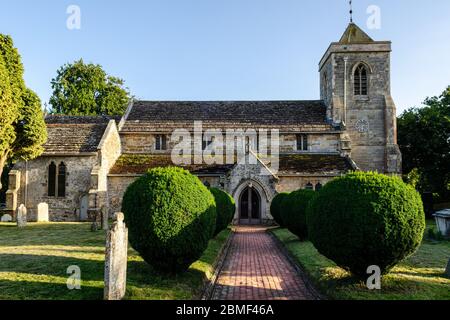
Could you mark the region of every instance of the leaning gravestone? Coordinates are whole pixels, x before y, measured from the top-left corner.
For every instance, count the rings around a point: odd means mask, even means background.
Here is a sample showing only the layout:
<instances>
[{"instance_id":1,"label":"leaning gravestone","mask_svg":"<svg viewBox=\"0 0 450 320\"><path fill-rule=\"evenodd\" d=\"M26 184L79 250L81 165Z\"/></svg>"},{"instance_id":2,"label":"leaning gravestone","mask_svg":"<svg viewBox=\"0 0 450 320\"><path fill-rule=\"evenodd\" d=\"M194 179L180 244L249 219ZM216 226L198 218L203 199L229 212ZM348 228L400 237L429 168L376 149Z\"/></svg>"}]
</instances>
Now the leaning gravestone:
<instances>
[{"instance_id":1,"label":"leaning gravestone","mask_svg":"<svg viewBox=\"0 0 450 320\"><path fill-rule=\"evenodd\" d=\"M27 209L22 203L17 210L17 226L20 228L25 227L27 224Z\"/></svg>"},{"instance_id":2,"label":"leaning gravestone","mask_svg":"<svg viewBox=\"0 0 450 320\"><path fill-rule=\"evenodd\" d=\"M48 204L46 203L39 203L37 207L37 222L49 222L49 215Z\"/></svg>"},{"instance_id":3,"label":"leaning gravestone","mask_svg":"<svg viewBox=\"0 0 450 320\"><path fill-rule=\"evenodd\" d=\"M5 214L1 217L0 222L11 222L13 220L12 216L8 214Z\"/></svg>"},{"instance_id":4,"label":"leaning gravestone","mask_svg":"<svg viewBox=\"0 0 450 320\"><path fill-rule=\"evenodd\" d=\"M128 239L128 230L124 222L124 217L123 213L116 213L115 217L115 221L108 232L106 242L104 282L105 286L104 291L104 300L120 300L125 296L126 286L127 261Z\"/></svg>"}]
</instances>

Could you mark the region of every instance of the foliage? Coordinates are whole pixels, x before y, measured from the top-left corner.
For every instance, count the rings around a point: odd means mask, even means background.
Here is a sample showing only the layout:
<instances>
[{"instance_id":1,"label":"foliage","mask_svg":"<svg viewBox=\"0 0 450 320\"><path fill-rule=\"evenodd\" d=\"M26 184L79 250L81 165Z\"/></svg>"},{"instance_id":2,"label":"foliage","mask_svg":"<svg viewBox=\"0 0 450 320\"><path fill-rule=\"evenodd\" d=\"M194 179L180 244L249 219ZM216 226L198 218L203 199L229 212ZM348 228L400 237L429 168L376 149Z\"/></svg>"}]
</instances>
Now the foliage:
<instances>
[{"instance_id":1,"label":"foliage","mask_svg":"<svg viewBox=\"0 0 450 320\"><path fill-rule=\"evenodd\" d=\"M396 177L390 177L376 173L355 172L336 179L327 184L312 200L307 212L308 235L311 241L321 254L332 260L338 265L358 276L365 277L368 266L375 265L379 266L384 275L400 261L412 254L420 243L422 239L425 226L425 219L421 197L412 187L407 185Z\"/></svg>"},{"instance_id":2,"label":"foliage","mask_svg":"<svg viewBox=\"0 0 450 320\"><path fill-rule=\"evenodd\" d=\"M47 135L43 112L41 107L41 103L37 95L32 91L26 87L23 78L24 71L20 56L12 41L11 37L0 34L0 141L0 176L7 161L24 160L30 160L40 155L43 151L42 145L46 142Z\"/></svg>"},{"instance_id":3,"label":"foliage","mask_svg":"<svg viewBox=\"0 0 450 320\"><path fill-rule=\"evenodd\" d=\"M228 227L228 226L233 220L234 215L236 210L235 202L232 196L225 192L219 189L215 188L210 188L210 191L213 195L215 199L216 205L217 218L215 231L214 234L215 236Z\"/></svg>"},{"instance_id":4,"label":"foliage","mask_svg":"<svg viewBox=\"0 0 450 320\"><path fill-rule=\"evenodd\" d=\"M285 226L302 241L307 239L306 211L310 201L314 196L316 192L312 190L299 190L289 194L283 201L283 209L281 213L281 218Z\"/></svg>"},{"instance_id":5,"label":"foliage","mask_svg":"<svg viewBox=\"0 0 450 320\"><path fill-rule=\"evenodd\" d=\"M49 101L52 106L51 113L73 115L77 116L82 115L90 116L95 115L123 115L131 98L129 92L124 86L124 82L122 79L108 75L100 65L86 64L81 59L71 64L66 64L58 70L56 78L52 79L52 85L53 93Z\"/></svg>"},{"instance_id":6,"label":"foliage","mask_svg":"<svg viewBox=\"0 0 450 320\"><path fill-rule=\"evenodd\" d=\"M173 273L187 270L191 263L198 259L204 251L215 229L216 217L216 207L214 197L202 183L199 179L181 168L170 167L152 169L129 186L123 198L122 209L125 216L125 221L129 229L129 239L132 246L142 257L145 261L159 271L167 273Z\"/></svg>"},{"instance_id":7,"label":"foliage","mask_svg":"<svg viewBox=\"0 0 450 320\"><path fill-rule=\"evenodd\" d=\"M440 194L441 198L450 198L450 190L449 186L450 182L450 87L448 87L440 97L435 97L426 99L423 108L412 108L404 112L398 119L398 142L403 155L403 172L408 175L414 170L417 170L420 175L420 179L417 187L420 192L436 192Z\"/></svg>"},{"instance_id":8,"label":"foliage","mask_svg":"<svg viewBox=\"0 0 450 320\"><path fill-rule=\"evenodd\" d=\"M0 178L0 204L1 204L6 202L6 193L8 189L8 176L11 169L11 167L10 165L6 165L3 169L3 171Z\"/></svg>"},{"instance_id":9,"label":"foliage","mask_svg":"<svg viewBox=\"0 0 450 320\"><path fill-rule=\"evenodd\" d=\"M270 209L271 214L275 221L275 222L284 227L285 225L282 220L282 210L283 212L282 206L283 200L286 199L289 194L290 193L278 193L273 199L271 204Z\"/></svg>"}]
</instances>

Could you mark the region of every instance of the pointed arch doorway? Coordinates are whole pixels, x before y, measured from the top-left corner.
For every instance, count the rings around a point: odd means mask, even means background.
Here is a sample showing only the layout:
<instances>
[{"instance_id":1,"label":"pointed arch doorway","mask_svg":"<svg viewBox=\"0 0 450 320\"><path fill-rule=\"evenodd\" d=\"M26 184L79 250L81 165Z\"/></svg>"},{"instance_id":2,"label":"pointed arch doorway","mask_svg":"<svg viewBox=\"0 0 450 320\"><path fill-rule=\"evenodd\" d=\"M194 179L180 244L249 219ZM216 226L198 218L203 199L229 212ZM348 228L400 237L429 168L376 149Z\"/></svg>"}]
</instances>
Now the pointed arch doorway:
<instances>
[{"instance_id":1,"label":"pointed arch doorway","mask_svg":"<svg viewBox=\"0 0 450 320\"><path fill-rule=\"evenodd\" d=\"M258 191L251 185L249 185L242 191L239 200L239 224L244 225L256 225L261 224L261 197Z\"/></svg>"}]
</instances>

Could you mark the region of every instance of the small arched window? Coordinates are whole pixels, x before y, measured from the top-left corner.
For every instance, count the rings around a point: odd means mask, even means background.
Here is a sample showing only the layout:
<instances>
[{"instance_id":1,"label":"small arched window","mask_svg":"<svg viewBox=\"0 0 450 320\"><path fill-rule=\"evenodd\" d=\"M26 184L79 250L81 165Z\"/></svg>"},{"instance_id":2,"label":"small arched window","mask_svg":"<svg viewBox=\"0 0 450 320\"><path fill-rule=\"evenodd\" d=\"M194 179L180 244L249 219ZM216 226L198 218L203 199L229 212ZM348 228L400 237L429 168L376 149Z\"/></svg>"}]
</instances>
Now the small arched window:
<instances>
[{"instance_id":1,"label":"small arched window","mask_svg":"<svg viewBox=\"0 0 450 320\"><path fill-rule=\"evenodd\" d=\"M314 188L313 184L309 182L306 186L305 189L310 190L314 190Z\"/></svg>"},{"instance_id":2,"label":"small arched window","mask_svg":"<svg viewBox=\"0 0 450 320\"><path fill-rule=\"evenodd\" d=\"M66 167L64 163L62 161L58 168L58 197L65 197L66 191Z\"/></svg>"},{"instance_id":3,"label":"small arched window","mask_svg":"<svg viewBox=\"0 0 450 320\"><path fill-rule=\"evenodd\" d=\"M48 196L50 197L54 197L56 194L56 166L54 162L51 162L51 163L48 168Z\"/></svg>"},{"instance_id":4,"label":"small arched window","mask_svg":"<svg viewBox=\"0 0 450 320\"><path fill-rule=\"evenodd\" d=\"M323 187L321 183L320 182L316 184L315 189L316 191L320 191L322 188Z\"/></svg>"},{"instance_id":5,"label":"small arched window","mask_svg":"<svg viewBox=\"0 0 450 320\"><path fill-rule=\"evenodd\" d=\"M368 95L368 71L365 65L363 64L359 64L355 70L354 77L354 94L360 96L364 96Z\"/></svg>"}]
</instances>

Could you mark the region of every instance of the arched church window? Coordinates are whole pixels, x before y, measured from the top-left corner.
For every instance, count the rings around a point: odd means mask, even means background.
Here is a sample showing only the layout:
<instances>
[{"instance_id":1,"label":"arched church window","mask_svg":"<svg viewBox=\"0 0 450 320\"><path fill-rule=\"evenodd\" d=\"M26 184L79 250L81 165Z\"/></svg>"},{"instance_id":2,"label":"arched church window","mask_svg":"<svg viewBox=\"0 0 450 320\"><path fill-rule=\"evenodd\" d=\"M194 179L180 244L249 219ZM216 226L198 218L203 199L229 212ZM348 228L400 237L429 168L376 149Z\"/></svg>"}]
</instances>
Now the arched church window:
<instances>
[{"instance_id":1,"label":"arched church window","mask_svg":"<svg viewBox=\"0 0 450 320\"><path fill-rule=\"evenodd\" d=\"M328 74L324 73L323 78L323 98L326 99L327 99L328 95L328 82L327 75Z\"/></svg>"},{"instance_id":2,"label":"arched church window","mask_svg":"<svg viewBox=\"0 0 450 320\"><path fill-rule=\"evenodd\" d=\"M53 162L52 161L48 168L48 196L50 197L54 197L56 194L56 164Z\"/></svg>"},{"instance_id":3,"label":"arched church window","mask_svg":"<svg viewBox=\"0 0 450 320\"><path fill-rule=\"evenodd\" d=\"M58 188L57 186L58 192L58 197L65 197L66 193L66 166L62 161L61 163L58 167L58 181L57 179Z\"/></svg>"},{"instance_id":4,"label":"arched church window","mask_svg":"<svg viewBox=\"0 0 450 320\"><path fill-rule=\"evenodd\" d=\"M323 187L321 183L320 182L316 184L315 189L316 191L320 191L322 188Z\"/></svg>"},{"instance_id":5,"label":"arched church window","mask_svg":"<svg viewBox=\"0 0 450 320\"><path fill-rule=\"evenodd\" d=\"M354 77L354 94L357 95L362 96L366 96L368 93L368 71L365 65L363 64L359 64L355 70Z\"/></svg>"},{"instance_id":6,"label":"arched church window","mask_svg":"<svg viewBox=\"0 0 450 320\"><path fill-rule=\"evenodd\" d=\"M309 182L306 186L305 189L310 190L314 190L314 188L313 184Z\"/></svg>"}]
</instances>

